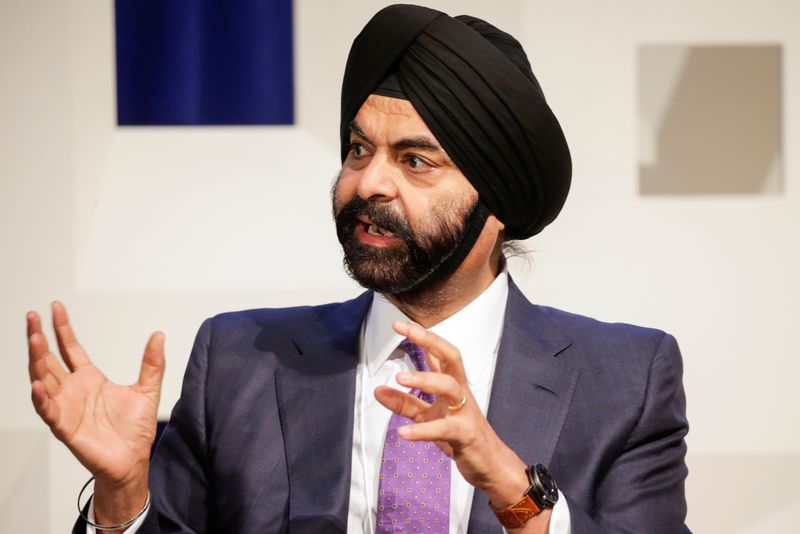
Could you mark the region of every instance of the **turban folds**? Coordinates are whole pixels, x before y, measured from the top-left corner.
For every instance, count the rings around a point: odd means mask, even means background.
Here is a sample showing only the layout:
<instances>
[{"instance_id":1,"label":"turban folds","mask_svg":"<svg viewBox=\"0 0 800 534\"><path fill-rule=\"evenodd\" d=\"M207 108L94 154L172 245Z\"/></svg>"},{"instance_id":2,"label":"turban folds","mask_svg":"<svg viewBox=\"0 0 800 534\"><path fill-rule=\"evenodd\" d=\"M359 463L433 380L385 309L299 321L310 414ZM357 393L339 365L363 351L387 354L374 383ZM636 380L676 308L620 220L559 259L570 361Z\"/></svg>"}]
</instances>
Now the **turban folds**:
<instances>
[{"instance_id":1,"label":"turban folds","mask_svg":"<svg viewBox=\"0 0 800 534\"><path fill-rule=\"evenodd\" d=\"M547 104L521 45L510 35L479 19L467 16L451 17L433 9L408 5L392 5L378 12L355 39L349 55L343 80L340 129L342 162L346 158L349 145L349 126L366 98L390 75L396 76L402 90L441 145L478 192L481 200L505 225L507 239L523 239L536 234L556 218L566 199L571 179L571 161L568 147L559 123Z\"/></svg>"}]
</instances>

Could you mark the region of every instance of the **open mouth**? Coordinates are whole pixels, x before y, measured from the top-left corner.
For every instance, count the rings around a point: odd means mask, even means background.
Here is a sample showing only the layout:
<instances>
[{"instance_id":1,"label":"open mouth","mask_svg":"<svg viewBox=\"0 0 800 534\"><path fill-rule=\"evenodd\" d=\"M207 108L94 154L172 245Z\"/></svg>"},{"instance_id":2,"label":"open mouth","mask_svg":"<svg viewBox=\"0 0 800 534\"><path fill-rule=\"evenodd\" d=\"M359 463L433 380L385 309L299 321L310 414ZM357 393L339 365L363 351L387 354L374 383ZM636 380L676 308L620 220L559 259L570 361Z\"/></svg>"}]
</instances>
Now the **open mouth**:
<instances>
[{"instance_id":1,"label":"open mouth","mask_svg":"<svg viewBox=\"0 0 800 534\"><path fill-rule=\"evenodd\" d=\"M395 234L387 230L380 227L373 223L370 223L367 227L367 233L374 236L383 237L395 237Z\"/></svg>"},{"instance_id":2,"label":"open mouth","mask_svg":"<svg viewBox=\"0 0 800 534\"><path fill-rule=\"evenodd\" d=\"M357 233L362 241L368 244L379 246L386 246L401 239L393 232L374 223L367 215L361 215L357 217L359 222Z\"/></svg>"}]
</instances>

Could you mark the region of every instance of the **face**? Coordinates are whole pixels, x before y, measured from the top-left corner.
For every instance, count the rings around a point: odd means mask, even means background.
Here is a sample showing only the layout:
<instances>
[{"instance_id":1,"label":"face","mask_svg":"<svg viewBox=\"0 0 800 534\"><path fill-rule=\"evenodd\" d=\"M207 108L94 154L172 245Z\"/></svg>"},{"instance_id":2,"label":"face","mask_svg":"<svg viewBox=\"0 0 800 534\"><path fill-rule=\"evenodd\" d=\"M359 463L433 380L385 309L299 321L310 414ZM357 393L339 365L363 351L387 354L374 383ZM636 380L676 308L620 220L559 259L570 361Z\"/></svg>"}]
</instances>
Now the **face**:
<instances>
[{"instance_id":1,"label":"face","mask_svg":"<svg viewBox=\"0 0 800 534\"><path fill-rule=\"evenodd\" d=\"M409 101L371 95L362 106L351 125L350 149L333 191L333 205L338 237L344 249L346 270L363 286L382 292L399 294L419 286L456 247L466 229L466 220L477 202L478 193L446 154Z\"/></svg>"}]
</instances>

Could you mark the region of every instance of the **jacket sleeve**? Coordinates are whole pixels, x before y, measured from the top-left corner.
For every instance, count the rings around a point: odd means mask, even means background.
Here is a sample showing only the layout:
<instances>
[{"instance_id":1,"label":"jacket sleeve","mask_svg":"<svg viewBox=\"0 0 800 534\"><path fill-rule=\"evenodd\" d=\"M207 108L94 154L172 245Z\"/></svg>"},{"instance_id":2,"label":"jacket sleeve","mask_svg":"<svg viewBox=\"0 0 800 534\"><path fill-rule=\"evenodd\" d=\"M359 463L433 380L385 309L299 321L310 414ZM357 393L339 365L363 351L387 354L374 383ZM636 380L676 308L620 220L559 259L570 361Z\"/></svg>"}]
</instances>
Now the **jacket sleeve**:
<instances>
[{"instance_id":1,"label":"jacket sleeve","mask_svg":"<svg viewBox=\"0 0 800 534\"><path fill-rule=\"evenodd\" d=\"M594 510L588 511L570 505L572 534L605 533L629 533L674 534L689 531L684 525L687 508L684 489L684 482L688 472L685 462L686 446L684 438L688 431L685 396L682 381L682 359L677 343L671 335L664 334L657 347L650 366L641 414L621 453L612 464L595 493Z\"/></svg>"},{"instance_id":2,"label":"jacket sleeve","mask_svg":"<svg viewBox=\"0 0 800 534\"><path fill-rule=\"evenodd\" d=\"M209 474L206 428L206 388L211 327L211 319L204 321L197 335L185 374L180 398L173 410L170 420L159 441L156 453L151 461L149 481L151 500L151 507L136 534L205 533L214 529L209 520ZM73 534L83 534L87 533L86 524L80 517L74 526Z\"/></svg>"}]
</instances>

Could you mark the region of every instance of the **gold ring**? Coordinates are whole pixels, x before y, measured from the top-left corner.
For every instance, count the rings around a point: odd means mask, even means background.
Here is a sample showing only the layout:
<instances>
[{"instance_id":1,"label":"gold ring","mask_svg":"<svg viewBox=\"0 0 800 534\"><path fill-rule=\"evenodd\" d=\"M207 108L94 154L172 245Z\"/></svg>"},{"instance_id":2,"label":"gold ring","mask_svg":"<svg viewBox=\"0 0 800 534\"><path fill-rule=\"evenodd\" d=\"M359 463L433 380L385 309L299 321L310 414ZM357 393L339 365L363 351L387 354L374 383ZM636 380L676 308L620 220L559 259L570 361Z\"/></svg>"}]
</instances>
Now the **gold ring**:
<instances>
[{"instance_id":1,"label":"gold ring","mask_svg":"<svg viewBox=\"0 0 800 534\"><path fill-rule=\"evenodd\" d=\"M463 394L462 397L461 401L456 405L448 405L448 409L455 411L459 410L466 404L467 398L465 394Z\"/></svg>"}]
</instances>

